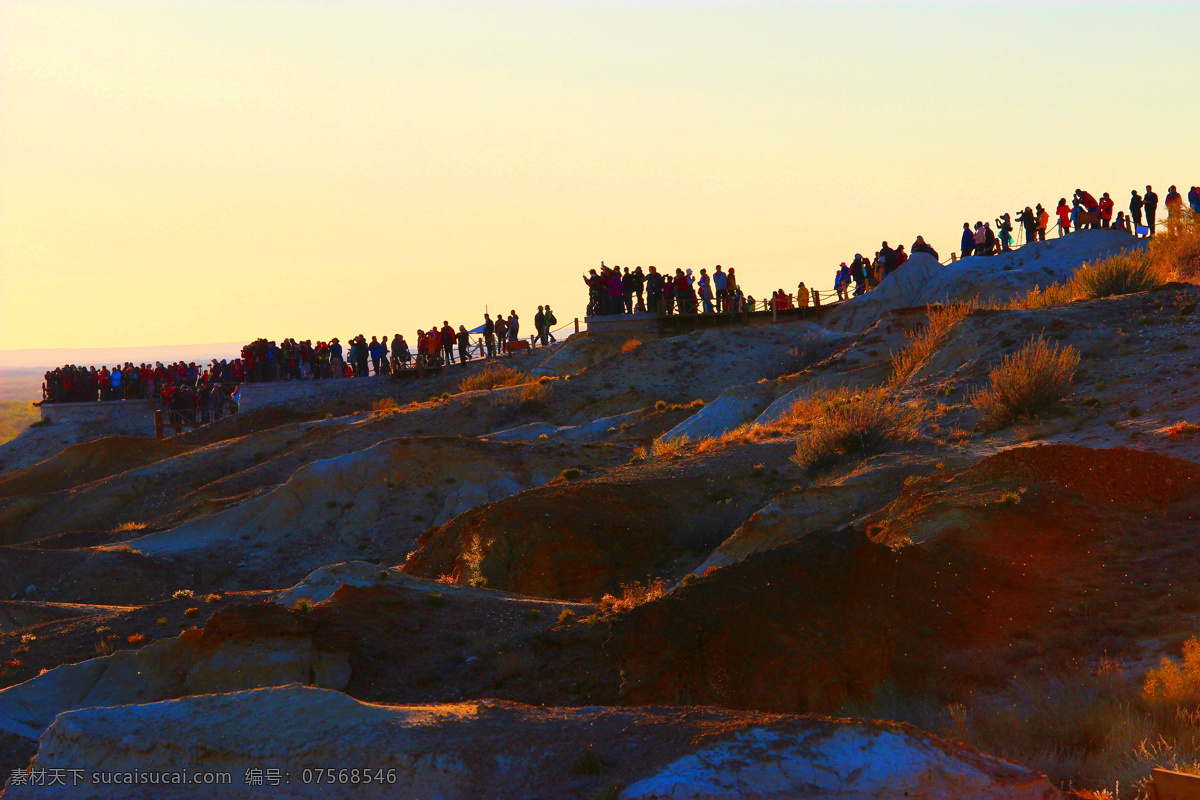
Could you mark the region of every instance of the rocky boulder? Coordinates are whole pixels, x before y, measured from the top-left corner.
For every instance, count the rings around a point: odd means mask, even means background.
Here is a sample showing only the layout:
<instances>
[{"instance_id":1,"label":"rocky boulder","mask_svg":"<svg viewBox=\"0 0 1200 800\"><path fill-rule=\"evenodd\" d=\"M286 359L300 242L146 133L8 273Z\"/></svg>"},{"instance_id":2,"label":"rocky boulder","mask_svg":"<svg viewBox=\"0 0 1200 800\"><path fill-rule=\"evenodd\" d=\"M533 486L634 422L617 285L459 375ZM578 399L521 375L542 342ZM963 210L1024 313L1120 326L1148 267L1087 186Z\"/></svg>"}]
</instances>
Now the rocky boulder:
<instances>
[{"instance_id":1,"label":"rocky boulder","mask_svg":"<svg viewBox=\"0 0 1200 800\"><path fill-rule=\"evenodd\" d=\"M492 701L413 707L366 705L336 692L292 687L193 697L150 704L76 711L60 716L42 738L32 770L76 769L86 782L99 774L217 774L222 786L86 784L75 790L92 798L185 798L202 797L255 798L267 793L296 798L343 796L397 800L545 799L566 797L675 798L726 800L737 798L926 798L965 797L993 800L1047 800L1059 796L1043 776L904 726L702 710L544 708ZM6 796L15 800L60 797L71 789L33 785L18 775L9 779Z\"/></svg>"},{"instance_id":2,"label":"rocky boulder","mask_svg":"<svg viewBox=\"0 0 1200 800\"><path fill-rule=\"evenodd\" d=\"M0 691L0 731L33 740L62 712L82 708L152 702L191 694L235 691L250 688L300 683L341 690L349 683L350 669L344 648L329 650L339 644L323 636L318 645L313 636L314 625L305 617L276 605L262 604L251 606L230 606L214 615L203 630L194 629L136 650L121 650L111 655L57 667L26 682Z\"/></svg>"}]
</instances>

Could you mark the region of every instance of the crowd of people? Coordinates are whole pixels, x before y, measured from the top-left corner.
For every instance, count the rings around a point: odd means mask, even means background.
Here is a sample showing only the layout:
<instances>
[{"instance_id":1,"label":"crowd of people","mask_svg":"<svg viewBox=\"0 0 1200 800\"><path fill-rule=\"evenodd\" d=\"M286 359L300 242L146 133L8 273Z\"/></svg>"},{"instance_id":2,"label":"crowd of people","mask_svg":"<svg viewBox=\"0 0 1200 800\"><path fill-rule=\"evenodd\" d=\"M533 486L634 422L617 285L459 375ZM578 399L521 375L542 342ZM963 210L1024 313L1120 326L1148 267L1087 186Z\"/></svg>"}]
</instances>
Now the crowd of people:
<instances>
[{"instance_id":1,"label":"crowd of people","mask_svg":"<svg viewBox=\"0 0 1200 800\"><path fill-rule=\"evenodd\" d=\"M136 364L129 362L108 367L67 365L45 372L42 389L43 402L50 403L142 400L160 402L163 408L191 413L201 408L209 418L218 418L228 411L234 387L241 379L225 378L217 370L217 363L214 359L212 370L206 369L194 363L178 362L168 365L158 362L152 367L146 363Z\"/></svg>"},{"instance_id":2,"label":"crowd of people","mask_svg":"<svg viewBox=\"0 0 1200 800\"><path fill-rule=\"evenodd\" d=\"M718 264L710 275L704 268L696 276L691 269L675 269L674 276L651 265L647 271L602 265L582 277L589 290L588 316L641 313L704 314L781 310L819 306L826 296L842 301L867 293L908 261L910 254L924 253L939 261L939 253L919 235L906 253L904 245L890 246L885 240L871 258L858 252L849 263L843 261L835 272L832 293L813 289L800 282L794 295L780 288L759 302L743 291L731 267L727 272ZM1088 191L1077 189L1069 200L1061 198L1056 209L1059 236L1065 236L1073 230L1112 229L1143 237L1154 236L1159 199L1150 185L1144 194L1132 190L1128 214L1115 210L1115 202L1107 191L1098 199ZM1024 243L1045 241L1052 216L1040 202L1013 214L1004 213L992 222L962 223L961 257L998 255ZM1173 184L1164 199L1168 232L1174 229L1183 217L1185 199ZM1200 215L1200 187L1191 186L1185 203L1195 215Z\"/></svg>"},{"instance_id":3,"label":"crowd of people","mask_svg":"<svg viewBox=\"0 0 1200 800\"><path fill-rule=\"evenodd\" d=\"M416 333L414 347L401 334L351 338L345 347L336 336L327 341L258 339L242 348L239 358L215 360L206 368L193 363L120 364L109 367L66 365L44 373L43 403L127 400L161 401L164 407L179 410L203 409L214 418L226 410L235 387L244 382L383 376L403 369L433 367L511 354L520 340L520 318L513 309L508 316L484 314L483 324L473 330L443 322ZM938 261L938 252L919 235L908 250L883 242L872 258L859 253L836 269L832 293L809 288L801 280L794 295L780 288L759 302L744 291L734 268L668 270L610 267L603 263L582 277L589 290L588 316L649 312L659 314L729 314L760 310L783 310L820 305L823 296L843 301L872 290L909 260L910 254L925 253ZM1107 191L1098 198L1086 190L1076 189L1070 200L1061 197L1055 210L1059 237L1081 230L1109 229L1152 238L1158 222L1159 197L1148 184L1144 193L1132 190L1127 213L1115 210L1115 202ZM960 257L989 256L1007 252L1022 242L1045 241L1052 216L1040 202L989 222L963 223ZM1200 216L1200 187L1192 186L1185 197L1173 184L1163 200L1168 232L1179 226L1186 208ZM539 306L529 344L550 345L557 320L549 305Z\"/></svg>"},{"instance_id":4,"label":"crowd of people","mask_svg":"<svg viewBox=\"0 0 1200 800\"><path fill-rule=\"evenodd\" d=\"M366 337L363 333L353 337L344 345L337 337L314 344L309 340L284 339L279 343L265 339L256 340L242 349L241 357L228 366L247 382L364 377L386 375L412 368L429 368L512 354L521 338L520 317L514 309L508 315L484 313L483 324L471 331L461 324L456 327L447 321L417 331L412 344L401 334ZM538 306L531 343L545 346L557 341L553 331L558 319L549 305ZM226 370L225 362L214 363L214 370Z\"/></svg>"},{"instance_id":5,"label":"crowd of people","mask_svg":"<svg viewBox=\"0 0 1200 800\"><path fill-rule=\"evenodd\" d=\"M447 321L416 333L414 347L401 334L366 337L358 334L344 345L336 336L326 341L283 339L279 342L261 338L245 345L236 359L213 359L208 367L182 362L169 365L126 364L107 367L67 365L45 372L42 390L44 403L138 400L160 401L167 409L214 409L212 416L220 416L240 383L361 377L385 375L408 368L429 368L506 355L531 344L546 346L557 341L554 331L558 321L550 305L539 305L534 320L534 333L527 344L520 338L521 322L516 310L493 317L485 312L483 323L471 332L463 324L455 328Z\"/></svg>"},{"instance_id":6,"label":"crowd of people","mask_svg":"<svg viewBox=\"0 0 1200 800\"><path fill-rule=\"evenodd\" d=\"M676 269L674 275L658 272L655 266L649 266L645 273L640 265L634 269L606 266L602 261L599 270L593 268L583 279L589 290L588 316L646 312L670 315L704 313L733 313L753 307L755 300L743 294L734 269L725 270L717 264L711 275L703 268L695 275L691 269Z\"/></svg>"}]
</instances>

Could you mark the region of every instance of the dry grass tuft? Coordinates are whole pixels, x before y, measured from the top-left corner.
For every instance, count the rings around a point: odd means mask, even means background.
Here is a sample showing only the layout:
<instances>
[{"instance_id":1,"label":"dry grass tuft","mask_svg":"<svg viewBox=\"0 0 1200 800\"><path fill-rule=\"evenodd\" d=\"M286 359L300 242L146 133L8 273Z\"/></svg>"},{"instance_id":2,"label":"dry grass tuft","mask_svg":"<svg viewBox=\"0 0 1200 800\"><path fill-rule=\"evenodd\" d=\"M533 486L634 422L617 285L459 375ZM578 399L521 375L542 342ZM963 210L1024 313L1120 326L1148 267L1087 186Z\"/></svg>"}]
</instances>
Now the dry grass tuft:
<instances>
[{"instance_id":1,"label":"dry grass tuft","mask_svg":"<svg viewBox=\"0 0 1200 800\"><path fill-rule=\"evenodd\" d=\"M643 342L637 339L629 339L624 342L621 348L621 353L627 353L641 346Z\"/></svg>"},{"instance_id":2,"label":"dry grass tuft","mask_svg":"<svg viewBox=\"0 0 1200 800\"><path fill-rule=\"evenodd\" d=\"M1033 310L1064 305L1079 299L1076 288L1070 281L1059 284L1055 284L1042 288L1036 286L1024 295L1011 301L1006 307L1010 309L1016 309Z\"/></svg>"},{"instance_id":3,"label":"dry grass tuft","mask_svg":"<svg viewBox=\"0 0 1200 800\"><path fill-rule=\"evenodd\" d=\"M517 397L518 404L524 409L530 409L539 407L543 405L549 393L548 383L542 381L532 383L528 383L523 386Z\"/></svg>"},{"instance_id":4,"label":"dry grass tuft","mask_svg":"<svg viewBox=\"0 0 1200 800\"><path fill-rule=\"evenodd\" d=\"M1200 221L1189 209L1184 211L1178 228L1155 236L1148 248L1155 262L1173 271L1179 280L1192 280L1200 275Z\"/></svg>"},{"instance_id":5,"label":"dry grass tuft","mask_svg":"<svg viewBox=\"0 0 1200 800\"><path fill-rule=\"evenodd\" d=\"M912 376L942 345L954 327L977 308L977 304L973 301L929 306L927 324L918 330L906 334L906 346L894 354L891 360L891 374L888 384L895 389L903 386Z\"/></svg>"},{"instance_id":6,"label":"dry grass tuft","mask_svg":"<svg viewBox=\"0 0 1200 800\"><path fill-rule=\"evenodd\" d=\"M461 583L478 588L484 588L486 584L486 579L482 572L482 564L484 559L483 544L478 535L471 537L462 550L460 559L461 563Z\"/></svg>"},{"instance_id":7,"label":"dry grass tuft","mask_svg":"<svg viewBox=\"0 0 1200 800\"><path fill-rule=\"evenodd\" d=\"M463 378L459 385L459 391L463 392L492 389L526 384L529 380L525 373L513 369L509 367L493 364L480 371L469 375Z\"/></svg>"},{"instance_id":8,"label":"dry grass tuft","mask_svg":"<svg viewBox=\"0 0 1200 800\"><path fill-rule=\"evenodd\" d=\"M1185 421L1168 426L1161 431L1170 441L1179 441L1187 437L1193 436L1200 432L1200 426Z\"/></svg>"},{"instance_id":9,"label":"dry grass tuft","mask_svg":"<svg viewBox=\"0 0 1200 800\"><path fill-rule=\"evenodd\" d=\"M376 412L380 412L396 410L397 406L395 398L387 397L374 401L372 404L372 410Z\"/></svg>"},{"instance_id":10,"label":"dry grass tuft","mask_svg":"<svg viewBox=\"0 0 1200 800\"><path fill-rule=\"evenodd\" d=\"M989 386L972 396L972 403L979 412L986 427L996 428L1018 419L1032 417L1063 398L1069 393L1080 357L1077 351L1069 345L1061 348L1039 336L1031 340L1018 352L1005 357L1002 363L989 373Z\"/></svg>"},{"instance_id":11,"label":"dry grass tuft","mask_svg":"<svg viewBox=\"0 0 1200 800\"><path fill-rule=\"evenodd\" d=\"M1147 249L1122 252L1099 261L1085 263L1075 274L1071 282L1078 296L1093 299L1153 290L1172 280L1176 271L1163 260L1156 258L1151 250Z\"/></svg>"},{"instance_id":12,"label":"dry grass tuft","mask_svg":"<svg viewBox=\"0 0 1200 800\"><path fill-rule=\"evenodd\" d=\"M695 442L695 453L700 454L730 445L760 442L794 435L807 429L813 422L835 405L850 401L858 395L854 390L843 387L832 389L820 389L794 402L777 420L767 423L748 422L720 436L704 438Z\"/></svg>"},{"instance_id":13,"label":"dry grass tuft","mask_svg":"<svg viewBox=\"0 0 1200 800\"><path fill-rule=\"evenodd\" d=\"M1143 682L1143 695L1149 707L1159 711L1179 706L1194 708L1200 707L1200 640L1194 637L1187 640L1182 646L1182 659L1178 663L1163 656L1159 666L1148 671Z\"/></svg>"},{"instance_id":14,"label":"dry grass tuft","mask_svg":"<svg viewBox=\"0 0 1200 800\"><path fill-rule=\"evenodd\" d=\"M634 453L634 461L644 461L652 459L667 459L677 457L692 443L689 436L683 435L669 440L665 440L661 438L655 440L649 448L643 447L636 447Z\"/></svg>"},{"instance_id":15,"label":"dry grass tuft","mask_svg":"<svg viewBox=\"0 0 1200 800\"><path fill-rule=\"evenodd\" d=\"M112 530L116 533L129 532L134 532L144 530L148 527L147 523L141 522L124 522Z\"/></svg>"},{"instance_id":16,"label":"dry grass tuft","mask_svg":"<svg viewBox=\"0 0 1200 800\"><path fill-rule=\"evenodd\" d=\"M666 595L668 588L665 580L660 578L649 581L644 585L639 582L621 585L622 593L619 597L609 594L603 596L598 605L601 612L606 613L621 613L631 610L637 606L660 598Z\"/></svg>"},{"instance_id":17,"label":"dry grass tuft","mask_svg":"<svg viewBox=\"0 0 1200 800\"><path fill-rule=\"evenodd\" d=\"M810 426L797 444L797 451L791 460L804 469L812 471L827 467L841 454L878 452L890 443L914 441L919 435L919 426L925 415L921 407L903 405L896 400L893 393L885 388L873 388L852 396L847 390L832 392L822 398L815 395L797 404L793 411L797 418L807 417ZM815 407L823 398L824 402L819 408Z\"/></svg>"}]
</instances>

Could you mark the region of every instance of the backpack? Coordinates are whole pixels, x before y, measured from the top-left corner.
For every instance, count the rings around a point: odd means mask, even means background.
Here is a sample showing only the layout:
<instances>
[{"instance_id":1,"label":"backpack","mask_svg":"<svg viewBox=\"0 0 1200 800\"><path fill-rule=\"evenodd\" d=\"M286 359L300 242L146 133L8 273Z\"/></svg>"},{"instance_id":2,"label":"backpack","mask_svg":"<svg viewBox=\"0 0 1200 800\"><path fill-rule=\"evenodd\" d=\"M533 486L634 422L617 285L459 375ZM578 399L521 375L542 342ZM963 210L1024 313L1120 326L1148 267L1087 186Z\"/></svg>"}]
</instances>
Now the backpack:
<instances>
[{"instance_id":1,"label":"backpack","mask_svg":"<svg viewBox=\"0 0 1200 800\"><path fill-rule=\"evenodd\" d=\"M548 326L553 326L557 324L557 320L554 314L551 313L546 316L545 324Z\"/></svg>"}]
</instances>

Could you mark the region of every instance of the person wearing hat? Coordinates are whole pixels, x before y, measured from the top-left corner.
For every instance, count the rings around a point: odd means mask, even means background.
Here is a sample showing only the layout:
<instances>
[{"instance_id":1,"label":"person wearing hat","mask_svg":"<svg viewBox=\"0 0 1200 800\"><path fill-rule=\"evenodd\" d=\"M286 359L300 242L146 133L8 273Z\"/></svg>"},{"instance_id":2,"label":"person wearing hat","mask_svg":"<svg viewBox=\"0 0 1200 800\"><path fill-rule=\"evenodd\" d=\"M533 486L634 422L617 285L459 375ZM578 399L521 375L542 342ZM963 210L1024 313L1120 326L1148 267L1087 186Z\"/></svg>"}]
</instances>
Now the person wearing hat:
<instances>
[{"instance_id":1,"label":"person wearing hat","mask_svg":"<svg viewBox=\"0 0 1200 800\"><path fill-rule=\"evenodd\" d=\"M866 266L861 254L856 254L850 266L850 275L855 287L854 296L859 296L866 291Z\"/></svg>"}]
</instances>

